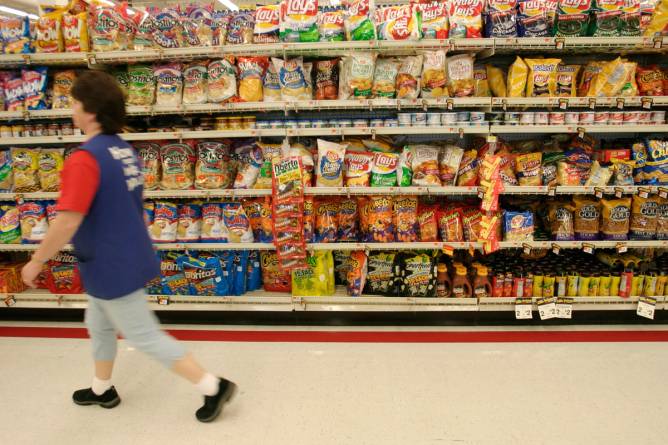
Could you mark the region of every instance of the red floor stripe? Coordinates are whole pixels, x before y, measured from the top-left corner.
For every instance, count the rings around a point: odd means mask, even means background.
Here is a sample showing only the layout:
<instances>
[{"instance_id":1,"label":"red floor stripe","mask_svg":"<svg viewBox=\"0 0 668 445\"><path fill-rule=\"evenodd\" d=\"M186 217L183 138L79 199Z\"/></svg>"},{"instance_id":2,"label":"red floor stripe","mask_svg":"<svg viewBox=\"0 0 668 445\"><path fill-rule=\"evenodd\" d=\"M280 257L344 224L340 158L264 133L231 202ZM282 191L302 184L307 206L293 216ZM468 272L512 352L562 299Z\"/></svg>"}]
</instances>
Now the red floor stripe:
<instances>
[{"instance_id":1,"label":"red floor stripe","mask_svg":"<svg viewBox=\"0 0 668 445\"><path fill-rule=\"evenodd\" d=\"M222 330L191 330L176 329L167 331L179 340L194 341L243 342L297 342L380 343L503 343L526 342L668 342L668 330L648 331L621 330L609 331L469 331L445 332L441 331L403 332L373 331L244 331ZM60 338L77 339L88 338L86 328L48 327L0 327L0 337Z\"/></svg>"}]
</instances>

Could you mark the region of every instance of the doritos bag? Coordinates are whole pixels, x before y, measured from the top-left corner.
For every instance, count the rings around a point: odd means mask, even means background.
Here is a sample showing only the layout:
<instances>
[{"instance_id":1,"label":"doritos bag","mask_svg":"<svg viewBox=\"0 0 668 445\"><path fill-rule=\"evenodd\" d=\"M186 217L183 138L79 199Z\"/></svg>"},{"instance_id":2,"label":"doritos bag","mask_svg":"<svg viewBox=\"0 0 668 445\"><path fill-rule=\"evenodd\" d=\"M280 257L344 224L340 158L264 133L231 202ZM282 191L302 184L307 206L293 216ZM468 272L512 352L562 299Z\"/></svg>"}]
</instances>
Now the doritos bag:
<instances>
[{"instance_id":1,"label":"doritos bag","mask_svg":"<svg viewBox=\"0 0 668 445\"><path fill-rule=\"evenodd\" d=\"M50 270L47 276L47 287L52 294L80 294L84 292L82 284L77 260L74 256L61 252L48 262Z\"/></svg>"}]
</instances>

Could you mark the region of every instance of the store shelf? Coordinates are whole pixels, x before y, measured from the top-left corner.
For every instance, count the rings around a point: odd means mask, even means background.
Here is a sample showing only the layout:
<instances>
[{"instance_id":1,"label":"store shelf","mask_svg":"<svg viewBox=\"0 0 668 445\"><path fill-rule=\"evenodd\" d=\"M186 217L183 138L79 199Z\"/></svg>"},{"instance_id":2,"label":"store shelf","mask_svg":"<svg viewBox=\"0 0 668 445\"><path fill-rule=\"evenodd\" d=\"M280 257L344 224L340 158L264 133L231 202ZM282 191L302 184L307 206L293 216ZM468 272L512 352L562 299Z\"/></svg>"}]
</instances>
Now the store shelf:
<instances>
[{"instance_id":1,"label":"store shelf","mask_svg":"<svg viewBox=\"0 0 668 445\"><path fill-rule=\"evenodd\" d=\"M656 125L648 124L646 125L490 125L489 132L493 134L571 134L578 133L581 129L586 133L594 134L613 133L663 133L668 132L668 125L664 124Z\"/></svg>"},{"instance_id":2,"label":"store shelf","mask_svg":"<svg viewBox=\"0 0 668 445\"><path fill-rule=\"evenodd\" d=\"M598 241L526 241L522 242L508 241L504 241L500 242L500 249L522 248L529 247L532 249L550 249L554 246L558 246L561 249L583 249L585 245L591 245L594 249L615 248L619 245L623 245L628 248L668 248L668 241L653 240L649 241L634 241L630 240L608 241L596 240Z\"/></svg>"},{"instance_id":3,"label":"store shelf","mask_svg":"<svg viewBox=\"0 0 668 445\"><path fill-rule=\"evenodd\" d=\"M491 98L491 106L494 108L541 108L558 108L562 106L566 108L587 108L591 109L600 108L611 108L622 109L628 107L640 107L647 102L649 107L660 106L668 106L668 96L645 97L641 96L633 97L606 97L602 98L586 97L523 97L503 98L499 97Z\"/></svg>"},{"instance_id":4,"label":"store shelf","mask_svg":"<svg viewBox=\"0 0 668 445\"><path fill-rule=\"evenodd\" d=\"M581 311L607 311L636 310L639 298L635 297L624 298L620 297L609 296L605 297L573 297L573 303L572 307L574 312ZM494 298L480 298L478 304L478 310L481 312L510 311L515 311L515 298L498 297ZM657 296L657 309L663 310L666 297ZM533 302L532 307L534 311L538 311L537 298L532 298Z\"/></svg>"},{"instance_id":5,"label":"store shelf","mask_svg":"<svg viewBox=\"0 0 668 445\"><path fill-rule=\"evenodd\" d=\"M477 300L473 298L422 298L400 297L384 297L362 296L358 297L338 296L328 297L293 297L294 311L320 311L343 312L451 312L470 312L478 310Z\"/></svg>"}]
</instances>

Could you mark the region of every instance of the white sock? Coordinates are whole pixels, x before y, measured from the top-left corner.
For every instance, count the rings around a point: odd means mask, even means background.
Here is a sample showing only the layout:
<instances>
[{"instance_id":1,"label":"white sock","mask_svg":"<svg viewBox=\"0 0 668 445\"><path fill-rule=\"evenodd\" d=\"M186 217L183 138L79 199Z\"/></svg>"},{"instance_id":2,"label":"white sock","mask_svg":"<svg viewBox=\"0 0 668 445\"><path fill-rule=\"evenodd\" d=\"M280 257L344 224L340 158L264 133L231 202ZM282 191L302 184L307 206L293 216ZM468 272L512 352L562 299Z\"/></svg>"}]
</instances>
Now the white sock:
<instances>
[{"instance_id":1,"label":"white sock","mask_svg":"<svg viewBox=\"0 0 668 445\"><path fill-rule=\"evenodd\" d=\"M107 390L111 388L111 380L101 380L96 377L94 377L92 385L92 390L97 396L104 394Z\"/></svg>"},{"instance_id":2,"label":"white sock","mask_svg":"<svg viewBox=\"0 0 668 445\"><path fill-rule=\"evenodd\" d=\"M201 380L195 385L200 392L205 396L213 396L217 394L219 390L219 378L209 373L205 373Z\"/></svg>"}]
</instances>

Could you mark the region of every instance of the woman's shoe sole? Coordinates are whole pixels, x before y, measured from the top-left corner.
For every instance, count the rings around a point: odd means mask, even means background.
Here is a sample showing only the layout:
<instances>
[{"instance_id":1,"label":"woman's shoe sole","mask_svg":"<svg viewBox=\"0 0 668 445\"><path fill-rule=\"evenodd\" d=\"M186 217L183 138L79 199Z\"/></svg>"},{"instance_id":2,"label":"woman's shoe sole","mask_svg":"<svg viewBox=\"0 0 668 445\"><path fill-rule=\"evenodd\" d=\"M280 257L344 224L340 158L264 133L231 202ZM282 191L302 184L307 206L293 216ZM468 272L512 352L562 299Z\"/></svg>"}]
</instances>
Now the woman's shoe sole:
<instances>
[{"instance_id":1,"label":"woman's shoe sole","mask_svg":"<svg viewBox=\"0 0 668 445\"><path fill-rule=\"evenodd\" d=\"M121 401L120 397L117 397L117 398L111 401L107 402L80 402L74 401L74 403L80 406L85 406L98 405L106 409L110 409L115 407L119 405Z\"/></svg>"}]
</instances>

